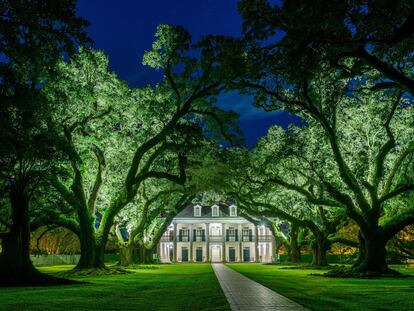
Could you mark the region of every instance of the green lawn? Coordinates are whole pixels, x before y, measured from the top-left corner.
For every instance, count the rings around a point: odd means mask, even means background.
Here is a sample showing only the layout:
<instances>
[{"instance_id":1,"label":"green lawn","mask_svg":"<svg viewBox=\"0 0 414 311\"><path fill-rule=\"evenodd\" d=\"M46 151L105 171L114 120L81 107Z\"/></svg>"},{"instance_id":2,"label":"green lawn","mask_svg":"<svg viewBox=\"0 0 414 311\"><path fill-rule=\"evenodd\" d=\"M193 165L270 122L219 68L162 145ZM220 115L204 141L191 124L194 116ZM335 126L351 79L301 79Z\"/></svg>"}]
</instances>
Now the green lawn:
<instances>
[{"instance_id":1,"label":"green lawn","mask_svg":"<svg viewBox=\"0 0 414 311\"><path fill-rule=\"evenodd\" d=\"M130 310L229 310L228 304L210 265L206 264L188 264L184 265L155 265L156 269L139 269L130 274L86 277L79 277L78 280L87 281L92 284L48 287L0 288L0 310L77 310L115 310L119 311ZM70 266L53 266L40 268L42 272L52 273L71 268Z\"/></svg>"},{"instance_id":2,"label":"green lawn","mask_svg":"<svg viewBox=\"0 0 414 311\"><path fill-rule=\"evenodd\" d=\"M383 311L389 311L393 310L402 311L410 311L414 310L414 278L396 279L350 279L330 278L308 275L311 273L322 273L318 270L282 269L282 266L254 264L228 264L228 266L250 278L286 296L312 310L323 311L341 310L364 311L370 310ZM405 274L410 274L414 276L414 268L396 268Z\"/></svg>"}]
</instances>

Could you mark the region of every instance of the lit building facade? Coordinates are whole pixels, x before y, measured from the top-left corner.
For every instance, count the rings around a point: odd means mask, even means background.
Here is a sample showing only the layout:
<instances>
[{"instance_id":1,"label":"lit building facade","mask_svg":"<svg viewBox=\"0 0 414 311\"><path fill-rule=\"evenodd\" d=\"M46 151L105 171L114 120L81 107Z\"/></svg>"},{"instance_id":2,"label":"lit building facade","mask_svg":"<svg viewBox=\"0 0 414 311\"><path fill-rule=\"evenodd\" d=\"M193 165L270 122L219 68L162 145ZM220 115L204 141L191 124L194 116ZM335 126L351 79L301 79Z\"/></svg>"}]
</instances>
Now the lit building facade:
<instances>
[{"instance_id":1,"label":"lit building facade","mask_svg":"<svg viewBox=\"0 0 414 311\"><path fill-rule=\"evenodd\" d=\"M244 218L238 216L236 205L222 205L202 206L197 204L188 206L176 216L160 240L158 247L158 255L161 262L271 262L275 247L275 240L270 229L264 225L255 225Z\"/></svg>"}]
</instances>

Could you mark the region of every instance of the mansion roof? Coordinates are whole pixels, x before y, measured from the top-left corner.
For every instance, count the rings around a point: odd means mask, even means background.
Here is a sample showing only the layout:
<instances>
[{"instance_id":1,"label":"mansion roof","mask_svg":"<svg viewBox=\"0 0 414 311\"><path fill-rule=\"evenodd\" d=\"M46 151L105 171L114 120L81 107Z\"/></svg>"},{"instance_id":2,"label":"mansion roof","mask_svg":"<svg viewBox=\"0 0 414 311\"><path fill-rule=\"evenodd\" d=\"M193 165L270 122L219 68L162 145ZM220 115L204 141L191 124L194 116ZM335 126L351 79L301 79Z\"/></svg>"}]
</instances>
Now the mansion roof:
<instances>
[{"instance_id":1,"label":"mansion roof","mask_svg":"<svg viewBox=\"0 0 414 311\"><path fill-rule=\"evenodd\" d=\"M192 218L196 219L205 218L229 218L238 219L242 218L236 213L236 216L230 216L230 206L225 204L202 205L198 204L192 204L187 206L179 213L177 215L175 218ZM212 206L214 206L215 205L219 207L219 212L218 216L213 216L212 213ZM199 216L195 216L194 211L194 207L196 206L200 206L201 208L201 215Z\"/></svg>"}]
</instances>

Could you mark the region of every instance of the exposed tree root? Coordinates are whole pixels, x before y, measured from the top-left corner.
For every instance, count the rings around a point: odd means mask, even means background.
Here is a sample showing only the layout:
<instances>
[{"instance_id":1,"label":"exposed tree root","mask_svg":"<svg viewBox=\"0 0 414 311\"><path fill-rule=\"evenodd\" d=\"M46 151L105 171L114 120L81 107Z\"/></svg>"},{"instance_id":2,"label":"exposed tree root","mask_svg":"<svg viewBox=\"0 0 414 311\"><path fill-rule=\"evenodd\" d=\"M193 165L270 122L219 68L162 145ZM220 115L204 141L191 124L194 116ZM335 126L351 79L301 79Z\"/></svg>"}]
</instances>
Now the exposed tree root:
<instances>
[{"instance_id":1,"label":"exposed tree root","mask_svg":"<svg viewBox=\"0 0 414 311\"><path fill-rule=\"evenodd\" d=\"M84 277L93 276L114 275L119 275L131 273L131 272L121 268L117 267L111 267L107 268L96 268L82 269L76 268L72 270L59 272L55 274L61 277Z\"/></svg>"}]
</instances>

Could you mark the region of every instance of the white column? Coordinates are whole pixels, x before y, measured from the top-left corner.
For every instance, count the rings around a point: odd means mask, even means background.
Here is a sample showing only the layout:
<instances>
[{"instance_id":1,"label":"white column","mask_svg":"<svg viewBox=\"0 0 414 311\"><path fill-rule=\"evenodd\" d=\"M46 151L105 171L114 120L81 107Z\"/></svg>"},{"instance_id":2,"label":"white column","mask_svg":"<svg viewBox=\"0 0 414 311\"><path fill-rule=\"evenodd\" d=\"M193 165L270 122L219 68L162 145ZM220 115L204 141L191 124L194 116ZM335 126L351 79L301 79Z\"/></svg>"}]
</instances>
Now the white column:
<instances>
[{"instance_id":1,"label":"white column","mask_svg":"<svg viewBox=\"0 0 414 311\"><path fill-rule=\"evenodd\" d=\"M177 225L178 224L174 223L173 236L173 262L177 262Z\"/></svg>"},{"instance_id":2,"label":"white column","mask_svg":"<svg viewBox=\"0 0 414 311\"><path fill-rule=\"evenodd\" d=\"M205 235L206 243L206 261L209 262L210 260L210 254L209 237L209 223L207 223L206 226L206 231Z\"/></svg>"},{"instance_id":3,"label":"white column","mask_svg":"<svg viewBox=\"0 0 414 311\"><path fill-rule=\"evenodd\" d=\"M189 261L191 262L195 261L193 259L193 235L192 224L190 224L189 227L189 236L190 242L189 257Z\"/></svg>"},{"instance_id":4,"label":"white column","mask_svg":"<svg viewBox=\"0 0 414 311\"><path fill-rule=\"evenodd\" d=\"M259 249L258 238L258 228L256 224L255 226L255 233L254 237L255 253L255 262L259 262L259 254L258 247Z\"/></svg>"},{"instance_id":5,"label":"white column","mask_svg":"<svg viewBox=\"0 0 414 311\"><path fill-rule=\"evenodd\" d=\"M238 261L241 262L242 262L242 255L243 251L242 248L242 226L240 223L238 226L238 231L239 247L239 256Z\"/></svg>"},{"instance_id":6,"label":"white column","mask_svg":"<svg viewBox=\"0 0 414 311\"><path fill-rule=\"evenodd\" d=\"M225 228L225 224L222 224L222 262L226 262L226 248L225 250L226 245L226 241Z\"/></svg>"}]
</instances>

